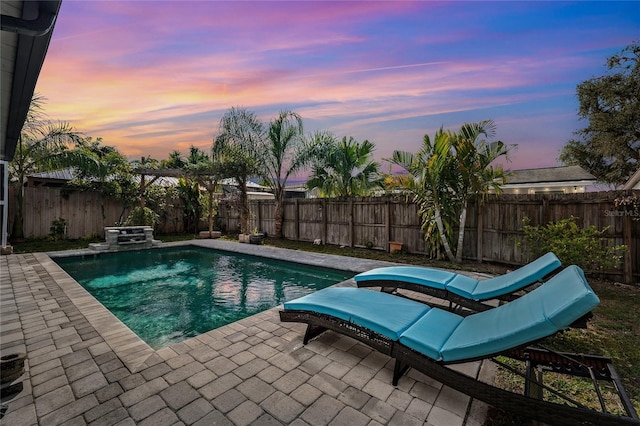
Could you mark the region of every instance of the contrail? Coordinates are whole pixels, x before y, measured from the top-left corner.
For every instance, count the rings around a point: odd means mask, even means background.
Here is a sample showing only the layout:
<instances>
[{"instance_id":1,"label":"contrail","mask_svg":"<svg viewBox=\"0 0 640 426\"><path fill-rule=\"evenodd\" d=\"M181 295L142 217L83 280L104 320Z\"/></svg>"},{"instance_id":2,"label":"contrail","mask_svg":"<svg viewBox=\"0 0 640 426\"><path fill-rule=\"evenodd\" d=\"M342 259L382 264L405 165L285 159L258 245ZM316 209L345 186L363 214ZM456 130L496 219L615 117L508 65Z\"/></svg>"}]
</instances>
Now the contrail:
<instances>
[{"instance_id":1,"label":"contrail","mask_svg":"<svg viewBox=\"0 0 640 426\"><path fill-rule=\"evenodd\" d=\"M449 63L445 61L437 61L435 62L431 62L412 64L383 67L382 67L353 70L350 70L312 74L298 77L311 77L329 75L348 74L363 73L381 71L408 68L421 67L431 65L437 65Z\"/></svg>"}]
</instances>

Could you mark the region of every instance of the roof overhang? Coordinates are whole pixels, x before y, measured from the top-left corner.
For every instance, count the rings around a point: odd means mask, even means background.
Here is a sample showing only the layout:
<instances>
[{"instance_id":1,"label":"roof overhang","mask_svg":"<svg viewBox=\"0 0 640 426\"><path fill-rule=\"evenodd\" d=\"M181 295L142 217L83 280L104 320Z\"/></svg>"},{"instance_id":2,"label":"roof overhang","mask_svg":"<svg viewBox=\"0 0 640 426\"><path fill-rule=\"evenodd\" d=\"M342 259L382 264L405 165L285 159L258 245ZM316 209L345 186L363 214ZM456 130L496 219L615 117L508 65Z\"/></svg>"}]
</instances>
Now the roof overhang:
<instances>
[{"instance_id":1,"label":"roof overhang","mask_svg":"<svg viewBox=\"0 0 640 426\"><path fill-rule=\"evenodd\" d=\"M577 180L573 181L544 182L517 183L507 183L501 186L502 189L518 189L527 188L564 187L569 187L573 186L580 187L588 187L593 185L597 182L594 180Z\"/></svg>"},{"instance_id":2,"label":"roof overhang","mask_svg":"<svg viewBox=\"0 0 640 426\"><path fill-rule=\"evenodd\" d=\"M0 147L0 160L11 161L14 156L17 143L25 121L40 72L46 55L62 0L37 0L33 1L11 0L1 0L1 24L2 62L0 94L1 98Z\"/></svg>"}]
</instances>

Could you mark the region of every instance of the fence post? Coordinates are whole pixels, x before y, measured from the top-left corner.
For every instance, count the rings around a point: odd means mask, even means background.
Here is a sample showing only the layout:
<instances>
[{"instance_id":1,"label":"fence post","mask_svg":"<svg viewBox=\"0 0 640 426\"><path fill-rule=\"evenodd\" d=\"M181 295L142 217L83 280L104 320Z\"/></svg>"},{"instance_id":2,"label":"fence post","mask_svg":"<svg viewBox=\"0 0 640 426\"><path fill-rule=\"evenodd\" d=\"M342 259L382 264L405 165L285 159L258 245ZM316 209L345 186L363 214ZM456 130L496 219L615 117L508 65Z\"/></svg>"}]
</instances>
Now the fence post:
<instances>
[{"instance_id":1,"label":"fence post","mask_svg":"<svg viewBox=\"0 0 640 426\"><path fill-rule=\"evenodd\" d=\"M550 221L550 210L549 208L550 204L549 200L546 195L545 195L542 201L541 214L541 220L540 225L545 225L549 223Z\"/></svg>"},{"instance_id":2,"label":"fence post","mask_svg":"<svg viewBox=\"0 0 640 426\"><path fill-rule=\"evenodd\" d=\"M259 232L262 228L261 221L261 201L259 200L257 200L257 207L256 222L255 226L258 230Z\"/></svg>"},{"instance_id":3,"label":"fence post","mask_svg":"<svg viewBox=\"0 0 640 426\"><path fill-rule=\"evenodd\" d=\"M326 200L327 199L323 198L321 203L322 225L322 241L326 242L327 240L327 232L328 234L327 225L327 205Z\"/></svg>"},{"instance_id":4,"label":"fence post","mask_svg":"<svg viewBox=\"0 0 640 426\"><path fill-rule=\"evenodd\" d=\"M633 284L633 268L632 261L633 263L632 252L634 243L632 235L632 217L629 215L625 215L623 218L623 242L627 249L624 255L623 262L623 279L626 284Z\"/></svg>"},{"instance_id":5,"label":"fence post","mask_svg":"<svg viewBox=\"0 0 640 426\"><path fill-rule=\"evenodd\" d=\"M388 197L385 200L386 214L385 227L385 231L387 239L387 243L385 245L385 251L390 252L389 243L391 240L391 204Z\"/></svg>"},{"instance_id":6,"label":"fence post","mask_svg":"<svg viewBox=\"0 0 640 426\"><path fill-rule=\"evenodd\" d=\"M477 262L482 264L483 258L483 217L482 210L483 210L479 201L476 201L477 209Z\"/></svg>"},{"instance_id":7,"label":"fence post","mask_svg":"<svg viewBox=\"0 0 640 426\"><path fill-rule=\"evenodd\" d=\"M297 197L295 200L295 212L294 216L295 224L295 241L299 241L300 237L299 218L299 200Z\"/></svg>"},{"instance_id":8,"label":"fence post","mask_svg":"<svg viewBox=\"0 0 640 426\"><path fill-rule=\"evenodd\" d=\"M349 210L349 247L354 247L354 214L354 210L353 199L354 198L350 197L348 202Z\"/></svg>"}]
</instances>

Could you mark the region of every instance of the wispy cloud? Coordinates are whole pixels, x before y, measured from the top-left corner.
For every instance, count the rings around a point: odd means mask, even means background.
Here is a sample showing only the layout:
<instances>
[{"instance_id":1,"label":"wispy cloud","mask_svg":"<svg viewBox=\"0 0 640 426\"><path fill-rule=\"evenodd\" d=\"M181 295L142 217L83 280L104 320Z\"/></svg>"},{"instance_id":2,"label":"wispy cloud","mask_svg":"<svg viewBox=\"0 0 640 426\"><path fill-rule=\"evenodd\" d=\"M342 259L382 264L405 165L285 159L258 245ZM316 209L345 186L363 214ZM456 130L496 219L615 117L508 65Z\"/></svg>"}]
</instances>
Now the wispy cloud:
<instances>
[{"instance_id":1,"label":"wispy cloud","mask_svg":"<svg viewBox=\"0 0 640 426\"><path fill-rule=\"evenodd\" d=\"M578 126L575 86L586 79L604 73L604 60L636 38L640 11L630 3L593 2L573 3L396 2L286 1L281 2L155 1L64 1L37 90L48 98L47 112L94 137L100 136L130 156L151 155L162 159L173 149L185 150L191 145L209 147L221 114L231 106L240 105L263 112L266 122L284 108L293 108L303 116L308 132L319 128L376 142L378 156L388 156L393 149L417 149L423 135L443 126L454 129L462 123L494 118L498 124L498 138L520 144L512 166L555 165L556 153Z\"/></svg>"}]
</instances>

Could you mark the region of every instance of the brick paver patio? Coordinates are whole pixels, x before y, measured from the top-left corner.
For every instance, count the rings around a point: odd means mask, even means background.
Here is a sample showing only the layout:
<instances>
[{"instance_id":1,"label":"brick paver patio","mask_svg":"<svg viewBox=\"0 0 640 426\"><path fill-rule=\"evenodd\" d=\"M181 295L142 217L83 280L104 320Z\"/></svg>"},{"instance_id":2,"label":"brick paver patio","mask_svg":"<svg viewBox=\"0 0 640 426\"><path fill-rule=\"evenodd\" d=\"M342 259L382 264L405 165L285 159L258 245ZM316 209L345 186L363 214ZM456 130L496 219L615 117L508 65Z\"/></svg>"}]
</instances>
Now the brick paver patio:
<instances>
[{"instance_id":1,"label":"brick paver patio","mask_svg":"<svg viewBox=\"0 0 640 426\"><path fill-rule=\"evenodd\" d=\"M8 410L0 423L13 426L26 425L277 425L281 424L304 425L482 425L487 407L413 370L401 379L397 387L391 386L392 360L355 340L330 332L325 333L307 345L302 346L303 324L280 323L276 308L156 351L150 348L75 282L44 253L0 256L0 347L2 355L18 352L27 353L22 392L2 401ZM210 240L198 240L195 244L262 255L358 272L387 263ZM489 374L479 362L458 366L470 375ZM354 285L351 279L339 285Z\"/></svg>"}]
</instances>

